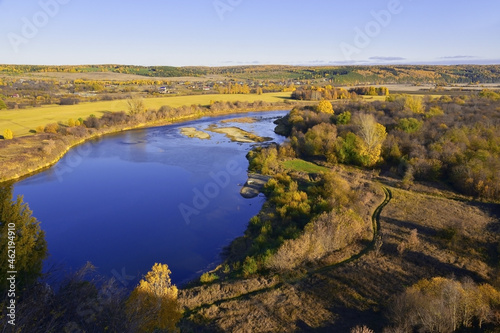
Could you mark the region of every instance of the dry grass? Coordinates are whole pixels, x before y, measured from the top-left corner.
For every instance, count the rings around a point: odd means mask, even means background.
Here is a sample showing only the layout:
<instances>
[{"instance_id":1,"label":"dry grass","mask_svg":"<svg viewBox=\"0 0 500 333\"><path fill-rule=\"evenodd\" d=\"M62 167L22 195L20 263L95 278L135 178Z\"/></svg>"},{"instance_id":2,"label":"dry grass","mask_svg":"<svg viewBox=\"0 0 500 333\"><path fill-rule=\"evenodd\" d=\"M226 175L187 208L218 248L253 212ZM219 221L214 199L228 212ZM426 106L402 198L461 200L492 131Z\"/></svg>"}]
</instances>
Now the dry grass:
<instances>
[{"instance_id":1,"label":"dry grass","mask_svg":"<svg viewBox=\"0 0 500 333\"><path fill-rule=\"evenodd\" d=\"M190 317L182 323L187 327L198 329L203 327L208 331L275 331L316 330L328 332L346 332L358 325L365 325L379 333L389 323L384 314L393 297L420 279L438 276L462 278L468 276L479 282L498 283L498 263L493 263L492 255L497 255L494 250L500 240L499 206L459 201L391 188L393 198L383 210L381 216L381 230L383 234L383 243L379 256L372 252L354 261L324 269L306 277L284 282L277 286L239 298L208 305L190 313ZM413 229L417 230L418 240L399 254L397 247L402 242L408 242ZM360 206L376 200L372 195L361 199ZM351 181L360 180L359 172L350 171ZM455 235L449 230L456 230Z\"/></svg>"}]
</instances>

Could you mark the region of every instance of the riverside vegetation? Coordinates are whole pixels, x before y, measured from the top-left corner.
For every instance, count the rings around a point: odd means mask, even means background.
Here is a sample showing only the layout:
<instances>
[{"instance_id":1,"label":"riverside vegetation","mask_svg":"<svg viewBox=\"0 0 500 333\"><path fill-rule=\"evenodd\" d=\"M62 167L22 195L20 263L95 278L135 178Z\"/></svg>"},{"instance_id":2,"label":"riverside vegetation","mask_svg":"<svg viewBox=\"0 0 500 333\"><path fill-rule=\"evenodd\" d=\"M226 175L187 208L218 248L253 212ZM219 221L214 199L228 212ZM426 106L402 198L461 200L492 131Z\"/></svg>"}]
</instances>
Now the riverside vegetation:
<instances>
[{"instance_id":1,"label":"riverside vegetation","mask_svg":"<svg viewBox=\"0 0 500 333\"><path fill-rule=\"evenodd\" d=\"M127 111L113 112L106 112L101 118L91 115L85 118L71 119L63 123L51 123L44 126L38 126L34 135L0 141L0 161L2 165L0 172L0 181L4 181L16 179L51 165L56 162L72 147L90 139L99 137L103 135L140 127L157 126L188 120L196 119L205 116L221 115L231 113L287 108L290 104L283 102L270 103L261 101L251 103L245 102L214 102L208 106L202 106L194 105L175 108L168 106L163 106L158 109L147 109L142 99L134 98L128 100Z\"/></svg>"},{"instance_id":2,"label":"riverside vegetation","mask_svg":"<svg viewBox=\"0 0 500 333\"><path fill-rule=\"evenodd\" d=\"M259 214L250 220L245 235L235 240L225 251L225 260L219 267L179 290L171 285L168 267L156 264L130 296L110 281L94 281L87 276L89 267L70 278L55 292L38 283L33 284L20 304L19 316L27 321L19 323L28 331L34 324L27 319L27 312L41 319L35 324L49 331L77 328L89 331L156 331L179 329L183 331L283 331L312 330L367 332L374 331L399 332L444 332L481 330L495 332L500 324L500 236L499 207L500 101L495 94L485 91L475 96L428 98L391 94L382 101L368 102L357 100L332 105L326 100L315 106L297 107L278 123L277 130L289 138L284 144L257 148L249 153L250 170L271 177L263 190L268 200ZM89 305L89 316L79 316L79 306L74 299ZM101 119L86 119L87 130L98 129ZM146 117L143 112L112 115L118 117Z\"/></svg>"}]
</instances>

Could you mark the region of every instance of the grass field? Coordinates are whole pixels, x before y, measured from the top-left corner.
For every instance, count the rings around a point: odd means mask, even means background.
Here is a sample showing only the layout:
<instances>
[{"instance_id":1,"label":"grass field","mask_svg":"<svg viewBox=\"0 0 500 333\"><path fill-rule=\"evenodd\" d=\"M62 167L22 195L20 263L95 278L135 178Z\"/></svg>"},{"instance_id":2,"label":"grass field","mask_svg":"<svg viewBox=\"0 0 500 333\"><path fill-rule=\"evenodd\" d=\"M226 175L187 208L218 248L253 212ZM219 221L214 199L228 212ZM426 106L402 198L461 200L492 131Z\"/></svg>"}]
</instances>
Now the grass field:
<instances>
[{"instance_id":1,"label":"grass field","mask_svg":"<svg viewBox=\"0 0 500 333\"><path fill-rule=\"evenodd\" d=\"M300 171L309 173L313 173L326 172L330 169L320 166L310 162L305 161L301 159L292 159L294 160L290 160L283 162L283 166L287 169L295 171Z\"/></svg>"},{"instance_id":2,"label":"grass field","mask_svg":"<svg viewBox=\"0 0 500 333\"><path fill-rule=\"evenodd\" d=\"M49 123L66 122L71 118L75 119L88 117L89 115L93 114L99 117L106 112L127 111L127 104L126 100L116 100L88 103L82 103L77 105L63 106L45 106L37 108L33 108L17 110L0 111L0 135L7 128L12 130L15 136L23 136L28 135L30 130L34 130L38 126L44 126ZM271 93L259 95L250 94L246 95L230 95L222 94L167 97L144 99L144 102L147 108L157 109L165 105L173 107L177 107L185 105L209 105L211 100L216 101L243 101L252 102L261 100L268 102L282 102L290 97L290 92L282 92L278 93Z\"/></svg>"}]
</instances>

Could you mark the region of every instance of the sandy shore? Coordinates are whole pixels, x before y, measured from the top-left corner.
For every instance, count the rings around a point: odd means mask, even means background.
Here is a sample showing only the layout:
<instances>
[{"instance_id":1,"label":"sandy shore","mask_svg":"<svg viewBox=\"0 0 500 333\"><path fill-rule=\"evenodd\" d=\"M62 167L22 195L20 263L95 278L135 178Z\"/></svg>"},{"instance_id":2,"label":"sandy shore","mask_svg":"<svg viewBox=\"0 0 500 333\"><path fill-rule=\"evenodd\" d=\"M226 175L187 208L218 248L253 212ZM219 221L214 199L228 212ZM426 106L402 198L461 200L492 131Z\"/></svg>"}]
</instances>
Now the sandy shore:
<instances>
[{"instance_id":1,"label":"sandy shore","mask_svg":"<svg viewBox=\"0 0 500 333\"><path fill-rule=\"evenodd\" d=\"M257 120L255 118L251 117L240 117L242 118L238 118L222 120L221 123L255 123Z\"/></svg>"},{"instance_id":2,"label":"sandy shore","mask_svg":"<svg viewBox=\"0 0 500 333\"><path fill-rule=\"evenodd\" d=\"M190 138L209 139L210 139L211 136L207 133L203 131L197 130L196 128L192 127L184 127L180 129L180 133Z\"/></svg>"},{"instance_id":3,"label":"sandy shore","mask_svg":"<svg viewBox=\"0 0 500 333\"><path fill-rule=\"evenodd\" d=\"M272 140L272 138L264 138L249 132L243 130L237 127L217 127L216 125L212 125L207 128L208 132L209 131L217 133L224 134L233 141L238 142L249 143L264 142Z\"/></svg>"}]
</instances>

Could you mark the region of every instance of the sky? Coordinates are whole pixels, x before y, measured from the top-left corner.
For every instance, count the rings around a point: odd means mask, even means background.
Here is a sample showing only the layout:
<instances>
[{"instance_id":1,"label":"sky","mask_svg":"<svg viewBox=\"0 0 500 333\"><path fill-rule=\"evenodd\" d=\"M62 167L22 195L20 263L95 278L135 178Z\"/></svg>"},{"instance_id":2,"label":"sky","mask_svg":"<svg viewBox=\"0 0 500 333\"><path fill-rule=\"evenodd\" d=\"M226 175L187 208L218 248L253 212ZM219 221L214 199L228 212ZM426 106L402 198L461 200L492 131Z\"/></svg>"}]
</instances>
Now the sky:
<instances>
[{"instance_id":1,"label":"sky","mask_svg":"<svg viewBox=\"0 0 500 333\"><path fill-rule=\"evenodd\" d=\"M81 64L103 64L189 66L233 66L247 64L317 65L398 64L500 64L500 0L353 0L349 1L325 0L142 0L0 0L0 64L76 65Z\"/></svg>"}]
</instances>

